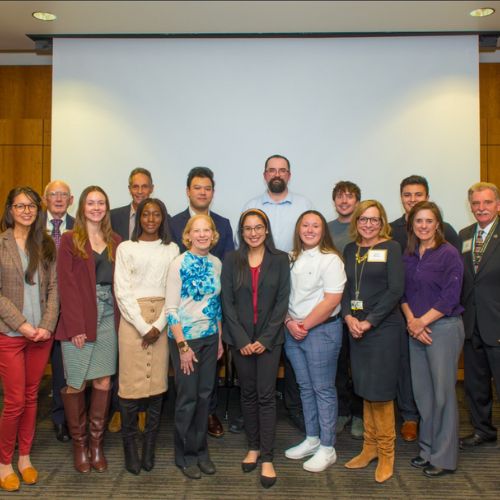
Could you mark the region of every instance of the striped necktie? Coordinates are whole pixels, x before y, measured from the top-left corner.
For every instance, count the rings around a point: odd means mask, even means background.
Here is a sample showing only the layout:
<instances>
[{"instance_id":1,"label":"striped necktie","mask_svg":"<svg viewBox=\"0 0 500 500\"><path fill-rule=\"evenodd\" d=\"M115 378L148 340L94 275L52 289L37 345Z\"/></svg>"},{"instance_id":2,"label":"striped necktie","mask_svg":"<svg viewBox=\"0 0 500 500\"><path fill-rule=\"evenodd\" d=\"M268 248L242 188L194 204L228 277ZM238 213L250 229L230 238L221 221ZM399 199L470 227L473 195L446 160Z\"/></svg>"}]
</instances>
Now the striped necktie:
<instances>
[{"instance_id":1,"label":"striped necktie","mask_svg":"<svg viewBox=\"0 0 500 500\"><path fill-rule=\"evenodd\" d=\"M52 230L51 235L55 243L57 249L58 249L61 241L61 236L60 227L62 223L62 219L53 219L50 221L53 226Z\"/></svg>"},{"instance_id":2,"label":"striped necktie","mask_svg":"<svg viewBox=\"0 0 500 500\"><path fill-rule=\"evenodd\" d=\"M484 244L484 235L485 231L481 229L479 229L476 236L475 240L474 251L474 257L473 261L474 265L474 271L477 272L479 264L481 259L483 246Z\"/></svg>"}]
</instances>

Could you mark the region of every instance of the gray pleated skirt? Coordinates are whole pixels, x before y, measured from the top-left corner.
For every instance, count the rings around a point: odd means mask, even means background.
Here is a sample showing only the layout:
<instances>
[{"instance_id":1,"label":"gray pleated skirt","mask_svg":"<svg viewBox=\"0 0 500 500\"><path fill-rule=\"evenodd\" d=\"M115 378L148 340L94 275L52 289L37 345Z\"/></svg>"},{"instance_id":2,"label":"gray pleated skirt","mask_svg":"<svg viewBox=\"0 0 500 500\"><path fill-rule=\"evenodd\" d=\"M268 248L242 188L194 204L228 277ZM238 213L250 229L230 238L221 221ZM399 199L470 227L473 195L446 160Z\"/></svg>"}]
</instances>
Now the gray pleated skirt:
<instances>
[{"instance_id":1,"label":"gray pleated skirt","mask_svg":"<svg viewBox=\"0 0 500 500\"><path fill-rule=\"evenodd\" d=\"M76 388L80 388L86 380L91 380L115 374L117 366L117 337L115 329L114 317L113 298L110 285L97 285L96 289L98 318L97 323L97 334L96 341L92 342L86 341L82 349L76 348L70 340L61 342L65 374L67 385Z\"/></svg>"}]
</instances>

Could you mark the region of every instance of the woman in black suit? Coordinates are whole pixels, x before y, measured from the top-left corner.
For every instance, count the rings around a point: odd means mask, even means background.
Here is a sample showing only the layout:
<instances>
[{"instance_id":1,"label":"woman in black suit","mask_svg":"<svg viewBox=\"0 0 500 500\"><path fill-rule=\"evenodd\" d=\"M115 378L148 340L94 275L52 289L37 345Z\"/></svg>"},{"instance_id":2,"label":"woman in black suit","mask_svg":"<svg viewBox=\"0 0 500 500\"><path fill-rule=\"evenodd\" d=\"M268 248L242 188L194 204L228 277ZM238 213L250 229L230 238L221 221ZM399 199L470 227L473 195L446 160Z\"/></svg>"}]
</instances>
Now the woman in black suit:
<instances>
[{"instance_id":1,"label":"woman in black suit","mask_svg":"<svg viewBox=\"0 0 500 500\"><path fill-rule=\"evenodd\" d=\"M238 227L239 249L227 255L223 265L221 280L222 290L222 304L225 324L222 339L230 345L240 382L241 392L241 404L245 429L249 444L247 453L241 465L244 472L250 472L256 468L259 456L262 462L261 483L263 487L270 488L276 482L276 473L272 464L276 421L275 386L282 346L284 339L283 322L287 312L290 288L289 260L287 254L276 249L272 238L269 219L263 211L251 208L241 215Z\"/></svg>"}]
</instances>

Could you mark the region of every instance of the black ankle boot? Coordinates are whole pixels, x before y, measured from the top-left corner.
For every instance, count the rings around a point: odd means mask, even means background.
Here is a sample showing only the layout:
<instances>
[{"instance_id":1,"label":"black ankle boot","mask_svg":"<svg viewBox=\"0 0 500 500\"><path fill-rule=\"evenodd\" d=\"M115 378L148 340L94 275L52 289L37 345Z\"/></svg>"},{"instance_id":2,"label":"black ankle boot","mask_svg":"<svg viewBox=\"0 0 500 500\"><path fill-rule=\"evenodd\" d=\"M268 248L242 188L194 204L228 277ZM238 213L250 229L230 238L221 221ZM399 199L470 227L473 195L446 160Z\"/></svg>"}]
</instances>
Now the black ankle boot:
<instances>
[{"instance_id":1,"label":"black ankle boot","mask_svg":"<svg viewBox=\"0 0 500 500\"><path fill-rule=\"evenodd\" d=\"M141 469L141 463L139 457L136 440L136 436L138 432L137 419L139 408L139 401L137 400L119 398L120 409L122 422L122 433L125 461L125 467L127 471L133 474L139 474Z\"/></svg>"},{"instance_id":2,"label":"black ankle boot","mask_svg":"<svg viewBox=\"0 0 500 500\"><path fill-rule=\"evenodd\" d=\"M147 471L151 471L154 467L155 463L155 454L156 442L160 421L163 395L158 395L149 398L146 414L146 425L144 433L144 438L142 452L142 468Z\"/></svg>"}]
</instances>

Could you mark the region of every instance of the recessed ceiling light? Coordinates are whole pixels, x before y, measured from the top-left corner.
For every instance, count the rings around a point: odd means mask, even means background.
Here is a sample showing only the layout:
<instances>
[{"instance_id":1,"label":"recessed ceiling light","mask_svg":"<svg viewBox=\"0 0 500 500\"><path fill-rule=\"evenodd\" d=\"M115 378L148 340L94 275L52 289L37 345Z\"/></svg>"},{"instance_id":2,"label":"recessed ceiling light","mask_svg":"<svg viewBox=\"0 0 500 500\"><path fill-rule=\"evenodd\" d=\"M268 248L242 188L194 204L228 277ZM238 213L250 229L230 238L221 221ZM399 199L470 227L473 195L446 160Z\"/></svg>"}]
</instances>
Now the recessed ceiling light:
<instances>
[{"instance_id":1,"label":"recessed ceiling light","mask_svg":"<svg viewBox=\"0 0 500 500\"><path fill-rule=\"evenodd\" d=\"M56 20L57 16L51 13L47 12L43 12L37 11L38 12L33 12L32 15L33 17L39 20L46 21L51 21Z\"/></svg>"},{"instance_id":2,"label":"recessed ceiling light","mask_svg":"<svg viewBox=\"0 0 500 500\"><path fill-rule=\"evenodd\" d=\"M495 12L495 9L491 8L480 8L474 10L470 12L470 15L474 17L483 17L491 15Z\"/></svg>"}]
</instances>

